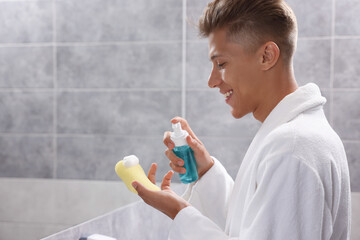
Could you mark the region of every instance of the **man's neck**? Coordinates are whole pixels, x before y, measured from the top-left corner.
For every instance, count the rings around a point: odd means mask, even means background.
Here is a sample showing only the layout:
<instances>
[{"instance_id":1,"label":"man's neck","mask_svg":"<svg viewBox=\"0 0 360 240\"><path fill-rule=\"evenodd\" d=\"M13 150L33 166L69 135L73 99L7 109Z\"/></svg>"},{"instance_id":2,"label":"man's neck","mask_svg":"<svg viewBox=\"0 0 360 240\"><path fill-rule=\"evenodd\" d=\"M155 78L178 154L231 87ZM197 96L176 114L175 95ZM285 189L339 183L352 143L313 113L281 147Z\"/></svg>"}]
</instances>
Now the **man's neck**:
<instances>
[{"instance_id":1,"label":"man's neck","mask_svg":"<svg viewBox=\"0 0 360 240\"><path fill-rule=\"evenodd\" d=\"M264 122L265 120L271 112L278 104L284 97L295 91L298 87L297 83L294 76L292 69L288 71L284 72L281 74L275 72L274 75L264 81L266 84L261 97L260 103L253 113L254 117L260 122Z\"/></svg>"}]
</instances>

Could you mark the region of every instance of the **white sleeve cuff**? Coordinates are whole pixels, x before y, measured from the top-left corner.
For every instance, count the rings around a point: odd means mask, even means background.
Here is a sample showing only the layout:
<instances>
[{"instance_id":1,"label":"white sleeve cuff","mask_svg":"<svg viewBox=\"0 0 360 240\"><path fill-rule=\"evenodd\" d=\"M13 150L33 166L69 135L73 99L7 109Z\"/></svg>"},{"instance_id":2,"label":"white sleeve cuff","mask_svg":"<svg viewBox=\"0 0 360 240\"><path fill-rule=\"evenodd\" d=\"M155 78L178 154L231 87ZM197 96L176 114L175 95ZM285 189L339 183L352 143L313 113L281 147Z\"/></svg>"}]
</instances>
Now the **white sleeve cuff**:
<instances>
[{"instance_id":1,"label":"white sleeve cuff","mask_svg":"<svg viewBox=\"0 0 360 240\"><path fill-rule=\"evenodd\" d=\"M211 157L214 161L214 163L212 167L198 180L194 182L187 184L187 187L185 191L181 197L187 201L190 201L192 195L193 189L197 188L197 185L207 185L207 179L210 179L210 181L216 177L216 175L221 174L227 173L225 169L222 165L216 158L211 156Z\"/></svg>"}]
</instances>

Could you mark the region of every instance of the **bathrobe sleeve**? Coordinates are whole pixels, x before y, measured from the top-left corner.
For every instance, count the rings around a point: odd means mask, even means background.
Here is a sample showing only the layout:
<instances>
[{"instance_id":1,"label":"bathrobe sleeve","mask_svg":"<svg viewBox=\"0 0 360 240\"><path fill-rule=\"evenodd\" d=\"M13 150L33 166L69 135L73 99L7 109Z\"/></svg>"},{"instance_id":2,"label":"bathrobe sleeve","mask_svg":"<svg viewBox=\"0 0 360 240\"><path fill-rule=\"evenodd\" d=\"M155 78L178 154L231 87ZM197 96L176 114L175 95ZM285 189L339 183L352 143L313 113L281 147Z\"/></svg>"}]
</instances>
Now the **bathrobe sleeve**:
<instances>
[{"instance_id":1,"label":"bathrobe sleeve","mask_svg":"<svg viewBox=\"0 0 360 240\"><path fill-rule=\"evenodd\" d=\"M199 239L216 240L230 239L249 240L290 239L294 240L325 239L322 235L322 226L326 228L331 227L331 223L325 219L332 219L328 216L330 211L324 203L324 189L320 180L315 170L308 166L305 161L298 157L285 154L279 150L272 154L268 154L259 164L256 178L257 180L257 188L243 212L242 219L232 219L232 221L240 225L236 228L240 229L238 236L228 236L223 229L216 224L214 220L206 216L196 208L191 206L181 210L175 218L170 229L169 239L174 240ZM204 196L203 199L216 198L211 200L213 209L221 207L215 199L222 198L219 193L214 196ZM213 189L213 185L208 185L208 190Z\"/></svg>"},{"instance_id":2,"label":"bathrobe sleeve","mask_svg":"<svg viewBox=\"0 0 360 240\"><path fill-rule=\"evenodd\" d=\"M194 207L205 216L209 218L222 229L225 229L225 224L229 200L231 192L232 191L234 182L223 166L216 158L212 157L214 160L214 164L211 169L209 169L207 173L203 175L201 179L195 183L189 184L188 185L186 190L182 197L190 203Z\"/></svg>"}]
</instances>

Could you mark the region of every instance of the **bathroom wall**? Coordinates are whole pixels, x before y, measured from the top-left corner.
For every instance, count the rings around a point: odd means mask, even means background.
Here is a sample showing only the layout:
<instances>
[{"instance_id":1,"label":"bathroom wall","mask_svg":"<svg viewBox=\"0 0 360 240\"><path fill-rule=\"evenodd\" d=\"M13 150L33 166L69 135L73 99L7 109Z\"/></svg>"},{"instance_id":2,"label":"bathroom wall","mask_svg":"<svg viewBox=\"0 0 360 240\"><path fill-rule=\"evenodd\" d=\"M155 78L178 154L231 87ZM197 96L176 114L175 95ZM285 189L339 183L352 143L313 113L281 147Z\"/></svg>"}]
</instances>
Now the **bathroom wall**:
<instances>
[{"instance_id":1,"label":"bathroom wall","mask_svg":"<svg viewBox=\"0 0 360 240\"><path fill-rule=\"evenodd\" d=\"M77 192L93 197L120 186L113 169L115 163L125 155L137 154L147 170L152 162L159 163L158 180L170 169L164 154L165 147L162 142L163 132L171 129L170 119L176 115L186 117L195 132L212 154L222 161L231 175L235 175L247 148L260 125L250 114L240 120L234 120L219 91L207 88L207 79L211 67L207 54L207 39L198 39L194 25L208 0L69 0L0 0L0 200L0 237L8 229L26 229L27 233L39 237L94 216L137 199L131 197L121 200L125 193L118 192L114 199L91 205L93 211L87 215L83 213L81 218L70 218L78 213L77 208L69 208L75 200L78 206L88 198L68 198ZM360 109L357 104L360 100L360 49L360 2L356 0L288 0L298 18L299 38L295 61L295 74L300 85L310 82L316 82L327 99L325 111L330 123L342 138L347 152L353 192L360 192ZM62 217L37 215L41 211L42 203L28 214L26 219L18 217L23 209L30 209L38 199L47 199L50 195L54 201L48 206L55 208L59 202L68 203L61 206L72 222ZM16 205L20 201L13 201L14 196L22 199L21 208ZM50 230L44 230L47 223Z\"/></svg>"}]
</instances>

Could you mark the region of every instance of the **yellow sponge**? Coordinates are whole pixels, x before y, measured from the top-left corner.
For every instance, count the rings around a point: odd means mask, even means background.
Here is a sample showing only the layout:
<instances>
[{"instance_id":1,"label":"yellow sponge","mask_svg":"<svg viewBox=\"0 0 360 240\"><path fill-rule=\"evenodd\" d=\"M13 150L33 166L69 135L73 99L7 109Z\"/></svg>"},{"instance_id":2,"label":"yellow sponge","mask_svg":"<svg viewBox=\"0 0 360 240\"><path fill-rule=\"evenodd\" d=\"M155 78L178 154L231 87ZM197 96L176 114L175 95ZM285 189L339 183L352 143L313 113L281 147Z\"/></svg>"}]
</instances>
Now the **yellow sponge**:
<instances>
[{"instance_id":1,"label":"yellow sponge","mask_svg":"<svg viewBox=\"0 0 360 240\"><path fill-rule=\"evenodd\" d=\"M137 194L137 191L132 187L131 183L136 180L150 190L155 191L160 191L160 188L151 182L146 175L143 169L140 165L139 163L139 159L134 155L129 155L131 156L124 157L124 159L118 162L115 167L115 170L117 174L124 182L129 190Z\"/></svg>"}]
</instances>

